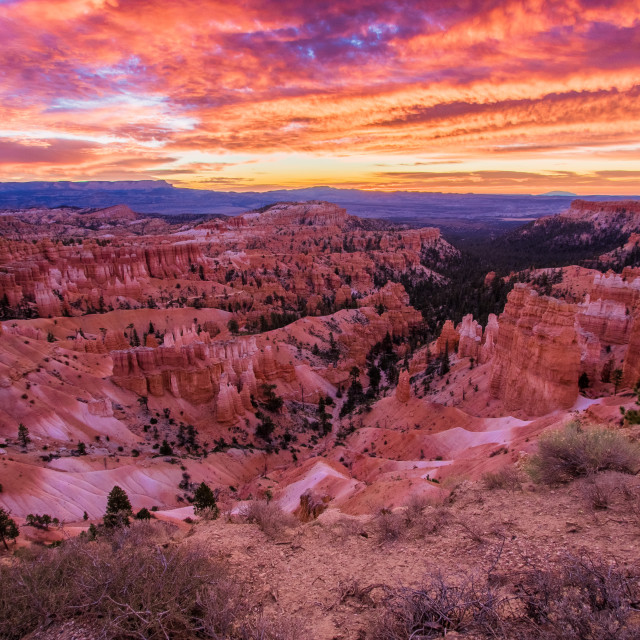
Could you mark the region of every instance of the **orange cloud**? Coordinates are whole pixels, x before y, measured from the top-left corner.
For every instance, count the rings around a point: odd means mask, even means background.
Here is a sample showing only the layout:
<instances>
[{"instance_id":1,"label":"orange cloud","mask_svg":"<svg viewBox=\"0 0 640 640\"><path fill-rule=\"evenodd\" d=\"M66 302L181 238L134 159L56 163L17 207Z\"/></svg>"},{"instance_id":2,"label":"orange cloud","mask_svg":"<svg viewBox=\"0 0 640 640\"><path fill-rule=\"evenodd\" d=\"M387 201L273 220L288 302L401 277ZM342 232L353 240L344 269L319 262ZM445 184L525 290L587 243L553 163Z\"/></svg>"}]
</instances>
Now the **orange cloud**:
<instances>
[{"instance_id":1,"label":"orange cloud","mask_svg":"<svg viewBox=\"0 0 640 640\"><path fill-rule=\"evenodd\" d=\"M0 179L28 179L33 176L106 177L191 176L193 181L215 179L219 185L256 183L272 163L271 156L302 154L307 159L351 159L355 167L341 181L388 188L389 173L378 171L375 165L444 154L454 155L471 177L496 172L495 188L514 186L505 173L518 161L520 173L533 174L552 189L558 185L563 171L589 179L574 184L622 189L636 188L606 179L602 171L628 171L640 158L640 5L623 0L437 0L427 3L404 0L337 0L323 5L292 0L248 0L240 4L209 0L10 0L0 4ZM288 186L291 177L270 175L268 180Z\"/></svg>"}]
</instances>

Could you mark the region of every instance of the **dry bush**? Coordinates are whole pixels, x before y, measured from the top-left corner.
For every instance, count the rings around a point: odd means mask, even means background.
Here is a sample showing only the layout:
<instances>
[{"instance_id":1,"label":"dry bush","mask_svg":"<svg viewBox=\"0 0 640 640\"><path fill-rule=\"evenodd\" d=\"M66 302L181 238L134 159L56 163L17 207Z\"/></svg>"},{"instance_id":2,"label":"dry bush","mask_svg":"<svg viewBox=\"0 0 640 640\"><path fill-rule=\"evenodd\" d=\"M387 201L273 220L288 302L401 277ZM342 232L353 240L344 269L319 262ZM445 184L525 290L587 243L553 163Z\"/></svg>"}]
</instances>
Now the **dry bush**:
<instances>
[{"instance_id":1,"label":"dry bush","mask_svg":"<svg viewBox=\"0 0 640 640\"><path fill-rule=\"evenodd\" d=\"M617 494L623 495L623 487L625 483L620 481L620 474L611 472L586 478L580 486L580 494L586 502L589 507L595 510L606 510L611 506Z\"/></svg>"},{"instance_id":2,"label":"dry bush","mask_svg":"<svg viewBox=\"0 0 640 640\"><path fill-rule=\"evenodd\" d=\"M59 624L70 619L90 623L97 637L162 639L196 637L236 640L258 638L278 639L279 635L252 635L253 615L245 596L246 591L220 562L212 560L208 550L185 544L156 544L166 537L166 529L145 523L136 524L128 530L90 542L80 539L69 541L58 548L31 553L9 565L0 566L0 637L7 640L16 640L55 621Z\"/></svg>"},{"instance_id":3,"label":"dry bush","mask_svg":"<svg viewBox=\"0 0 640 640\"><path fill-rule=\"evenodd\" d=\"M174 535L178 530L177 525L168 522L143 520L137 521L132 526L116 528L110 531L107 540L116 548L128 546L132 547L141 546L165 545L172 541Z\"/></svg>"},{"instance_id":4,"label":"dry bush","mask_svg":"<svg viewBox=\"0 0 640 640\"><path fill-rule=\"evenodd\" d=\"M520 471L514 466L508 466L493 472L488 472L483 475L482 479L483 483L488 490L502 489L514 492L522 489L522 479Z\"/></svg>"},{"instance_id":5,"label":"dry bush","mask_svg":"<svg viewBox=\"0 0 640 640\"><path fill-rule=\"evenodd\" d=\"M383 588L382 584L371 584L366 586L362 586L357 579L350 579L345 581L341 581L338 585L338 601L341 605L349 600L354 600L362 605L371 606L376 606L371 596L372 591L379 588Z\"/></svg>"},{"instance_id":6,"label":"dry bush","mask_svg":"<svg viewBox=\"0 0 640 640\"><path fill-rule=\"evenodd\" d=\"M343 515L331 525L331 532L335 539L343 541L354 536L359 536L367 538L369 535L365 529L362 522L357 518L345 516Z\"/></svg>"},{"instance_id":7,"label":"dry bush","mask_svg":"<svg viewBox=\"0 0 640 640\"><path fill-rule=\"evenodd\" d=\"M416 531L420 536L429 535L435 535L441 532L443 528L450 524L453 520L452 514L449 508L445 506L431 506L424 511L422 519L416 523Z\"/></svg>"},{"instance_id":8,"label":"dry bush","mask_svg":"<svg viewBox=\"0 0 640 640\"><path fill-rule=\"evenodd\" d=\"M434 519L434 515L438 513L438 509L434 509L431 498L424 494L415 494L410 496L405 506L404 515L404 522L407 529L412 531L415 537L421 537L439 530L439 520Z\"/></svg>"},{"instance_id":9,"label":"dry bush","mask_svg":"<svg viewBox=\"0 0 640 640\"><path fill-rule=\"evenodd\" d=\"M464 520L457 518L454 522L463 530L464 534L468 536L470 540L477 544L484 544L486 541L484 529L482 525L468 519Z\"/></svg>"},{"instance_id":10,"label":"dry bush","mask_svg":"<svg viewBox=\"0 0 640 640\"><path fill-rule=\"evenodd\" d=\"M384 508L374 517L373 523L374 529L378 538L381 542L392 542L400 539L407 534L408 526L403 514L398 512L392 512L390 509Z\"/></svg>"},{"instance_id":11,"label":"dry bush","mask_svg":"<svg viewBox=\"0 0 640 640\"><path fill-rule=\"evenodd\" d=\"M240 511L240 515L249 523L257 524L264 533L271 538L277 537L283 534L287 528L291 528L297 524L296 519L291 515L285 512L276 504L272 502L262 501L248 501L241 506Z\"/></svg>"},{"instance_id":12,"label":"dry bush","mask_svg":"<svg viewBox=\"0 0 640 640\"><path fill-rule=\"evenodd\" d=\"M634 474L640 465L640 451L637 445L618 433L602 427L583 429L577 423L570 423L562 429L542 434L538 442L538 452L530 459L529 472L535 481L548 484L567 482L577 478L608 470Z\"/></svg>"},{"instance_id":13,"label":"dry bush","mask_svg":"<svg viewBox=\"0 0 640 640\"><path fill-rule=\"evenodd\" d=\"M427 507L430 506L431 502L428 496L424 494L412 494L408 499L405 505L405 520L408 526L418 525L422 523L424 518L424 512Z\"/></svg>"},{"instance_id":14,"label":"dry bush","mask_svg":"<svg viewBox=\"0 0 640 640\"><path fill-rule=\"evenodd\" d=\"M521 576L517 586L522 615L511 621L512 628L517 630L517 636L526 639L557 640L630 640L640 637L640 624L636 612L640 592L637 571L622 568L614 561L610 562L585 556L566 555L555 567L532 567Z\"/></svg>"},{"instance_id":15,"label":"dry bush","mask_svg":"<svg viewBox=\"0 0 640 640\"><path fill-rule=\"evenodd\" d=\"M239 640L299 640L308 636L305 625L299 620L294 620L284 617L277 620L273 620L262 615L257 615L252 618L243 625L242 631L242 635L238 636ZM227 640L222 638L221 636L219 640Z\"/></svg>"},{"instance_id":16,"label":"dry bush","mask_svg":"<svg viewBox=\"0 0 640 640\"><path fill-rule=\"evenodd\" d=\"M640 595L639 573L611 562L582 556L566 556L554 565L537 566L529 565L525 571L504 578L498 586L491 569L448 578L437 575L418 588L384 588L385 594L380 612L370 628L368 637L377 640L410 640L442 637L452 632L475 639L495 638L533 640L630 640L640 637L640 620L637 614Z\"/></svg>"},{"instance_id":17,"label":"dry bush","mask_svg":"<svg viewBox=\"0 0 640 640\"><path fill-rule=\"evenodd\" d=\"M456 580L448 580L439 574L417 589L413 589L402 587L393 589L387 588L383 604L383 612L374 623L370 637L379 640L406 640L418 638L423 639L441 637L451 632L476 634L481 637L493 636L501 627L501 609L503 605L503 598L488 585L487 581L478 575L464 576Z\"/></svg>"}]
</instances>

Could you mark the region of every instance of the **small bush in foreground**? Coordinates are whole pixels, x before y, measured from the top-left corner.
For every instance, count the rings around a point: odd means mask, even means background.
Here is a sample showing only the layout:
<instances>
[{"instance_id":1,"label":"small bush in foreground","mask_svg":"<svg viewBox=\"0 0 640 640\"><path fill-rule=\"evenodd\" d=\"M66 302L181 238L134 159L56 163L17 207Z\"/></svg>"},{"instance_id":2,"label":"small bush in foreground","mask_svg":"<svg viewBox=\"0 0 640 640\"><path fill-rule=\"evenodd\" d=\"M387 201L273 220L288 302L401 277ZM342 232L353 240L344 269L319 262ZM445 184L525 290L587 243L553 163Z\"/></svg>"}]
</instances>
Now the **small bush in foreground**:
<instances>
[{"instance_id":1,"label":"small bush in foreground","mask_svg":"<svg viewBox=\"0 0 640 640\"><path fill-rule=\"evenodd\" d=\"M286 528L294 526L296 522L294 517L289 514L284 512L278 505L273 502L261 501L250 501L242 505L240 512L241 517L245 518L248 523L256 523L264 533L272 538L282 534Z\"/></svg>"},{"instance_id":2,"label":"small bush in foreground","mask_svg":"<svg viewBox=\"0 0 640 640\"><path fill-rule=\"evenodd\" d=\"M491 569L444 577L440 575L428 578L419 588L385 587L381 610L369 631L368 639L376 640L408 640L438 638L457 632L456 637L468 637L476 640L493 638L532 640L631 640L640 637L640 621L636 613L640 589L638 571L621 567L615 563L583 556L566 555L553 564L534 565L529 563L524 571L505 575L502 586L497 586Z\"/></svg>"},{"instance_id":3,"label":"small bush in foreground","mask_svg":"<svg viewBox=\"0 0 640 640\"><path fill-rule=\"evenodd\" d=\"M407 534L408 524L404 514L398 512L394 512L386 508L381 510L374 520L374 525L377 535L381 542L391 542L399 539Z\"/></svg>"},{"instance_id":4,"label":"small bush in foreground","mask_svg":"<svg viewBox=\"0 0 640 640\"><path fill-rule=\"evenodd\" d=\"M528 471L535 481L548 484L562 483L603 471L618 471L624 473L635 473L640 463L640 452L637 446L619 433L602 427L583 429L575 423L569 423L564 429L545 433L538 439L538 453L531 458Z\"/></svg>"},{"instance_id":5,"label":"small bush in foreground","mask_svg":"<svg viewBox=\"0 0 640 640\"><path fill-rule=\"evenodd\" d=\"M589 478L585 478L579 488L579 492L589 507L594 510L605 510L611 507L614 502L617 495L623 497L631 492L628 482L629 476L624 476L615 472L606 472Z\"/></svg>"},{"instance_id":6,"label":"small bush in foreground","mask_svg":"<svg viewBox=\"0 0 640 640\"><path fill-rule=\"evenodd\" d=\"M509 467L505 467L494 472L488 472L483 475L482 479L485 486L488 490L502 489L514 492L522 488L521 475L517 468L511 466Z\"/></svg>"},{"instance_id":7,"label":"small bush in foreground","mask_svg":"<svg viewBox=\"0 0 640 640\"><path fill-rule=\"evenodd\" d=\"M234 640L283 640L290 637L286 628L268 624L254 613L255 608L246 599L246 590L219 561L213 560L209 551L190 544L160 544L169 535L163 525L135 522L128 528L111 529L109 535L92 542L78 539L64 543L61 547L32 553L10 565L0 565L0 637L7 640L17 640L36 630L45 628L54 619L57 625L71 620L89 625L97 638L146 638L150 640L173 638L202 638Z\"/></svg>"},{"instance_id":8,"label":"small bush in foreground","mask_svg":"<svg viewBox=\"0 0 640 640\"><path fill-rule=\"evenodd\" d=\"M493 635L500 625L499 609L502 605L502 599L489 587L487 583L472 576L465 576L456 583L446 579L442 575L438 575L418 589L405 588L385 589L384 612L378 621L374 632L370 637L380 640L408 640L414 638L431 638L442 637L453 631L460 633L472 632L482 637Z\"/></svg>"},{"instance_id":9,"label":"small bush in foreground","mask_svg":"<svg viewBox=\"0 0 640 640\"><path fill-rule=\"evenodd\" d=\"M510 623L515 636L527 640L580 640L584 639L613 640L633 640L640 637L640 623L636 614L639 591L637 570L623 568L616 563L590 557L567 555L554 567L532 567L519 577L517 587L522 616L511 619Z\"/></svg>"}]
</instances>

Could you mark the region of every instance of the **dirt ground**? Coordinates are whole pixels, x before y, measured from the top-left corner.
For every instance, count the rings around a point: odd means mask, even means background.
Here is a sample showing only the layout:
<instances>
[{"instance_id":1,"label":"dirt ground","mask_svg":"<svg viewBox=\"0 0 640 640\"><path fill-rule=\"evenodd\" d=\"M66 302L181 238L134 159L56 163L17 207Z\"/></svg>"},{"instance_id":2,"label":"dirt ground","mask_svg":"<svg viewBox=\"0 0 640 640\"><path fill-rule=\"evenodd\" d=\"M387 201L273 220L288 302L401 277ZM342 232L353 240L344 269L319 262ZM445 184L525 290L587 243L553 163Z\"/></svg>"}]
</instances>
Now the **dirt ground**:
<instances>
[{"instance_id":1,"label":"dirt ground","mask_svg":"<svg viewBox=\"0 0 640 640\"><path fill-rule=\"evenodd\" d=\"M540 488L527 483L521 491L487 490L480 484L465 483L455 491L453 505L439 507L427 506L423 524L401 527L399 540L382 539L377 519L347 517L333 511L325 512L317 521L283 530L271 540L255 525L229 523L221 520L197 525L187 535L186 541L206 544L213 553L227 559L240 578L248 579L255 596L270 617L291 616L300 620L300 638L312 640L354 640L366 637L366 633L379 610L378 604L383 594L380 587L372 588L368 598L359 599L348 594L371 585L416 586L425 578L441 572L449 577L492 567L495 573L516 574L532 561L552 561L568 553L615 559L622 565L636 565L640 560L640 520L637 509L640 479L624 477L631 490L626 497L620 489L612 489L610 508L595 511L587 494L586 480L558 489Z\"/></svg>"}]
</instances>

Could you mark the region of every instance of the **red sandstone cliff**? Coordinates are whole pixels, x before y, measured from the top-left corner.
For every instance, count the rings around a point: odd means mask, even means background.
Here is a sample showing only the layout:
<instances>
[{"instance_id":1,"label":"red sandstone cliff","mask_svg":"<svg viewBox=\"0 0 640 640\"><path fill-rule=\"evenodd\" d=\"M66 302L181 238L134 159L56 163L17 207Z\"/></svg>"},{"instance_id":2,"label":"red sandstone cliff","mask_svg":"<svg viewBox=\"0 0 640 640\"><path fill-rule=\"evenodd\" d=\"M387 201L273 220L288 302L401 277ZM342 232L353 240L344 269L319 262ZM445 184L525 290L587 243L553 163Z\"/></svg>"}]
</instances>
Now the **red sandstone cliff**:
<instances>
[{"instance_id":1,"label":"red sandstone cliff","mask_svg":"<svg viewBox=\"0 0 640 640\"><path fill-rule=\"evenodd\" d=\"M541 415L560 408L567 409L573 405L578 395L578 378L580 374L580 351L575 325L576 306L548 297L540 296L526 285L517 285L508 297L508 301L499 319L499 331L491 374L490 389L492 395L500 399L508 410L521 410L530 415Z\"/></svg>"}]
</instances>

